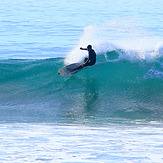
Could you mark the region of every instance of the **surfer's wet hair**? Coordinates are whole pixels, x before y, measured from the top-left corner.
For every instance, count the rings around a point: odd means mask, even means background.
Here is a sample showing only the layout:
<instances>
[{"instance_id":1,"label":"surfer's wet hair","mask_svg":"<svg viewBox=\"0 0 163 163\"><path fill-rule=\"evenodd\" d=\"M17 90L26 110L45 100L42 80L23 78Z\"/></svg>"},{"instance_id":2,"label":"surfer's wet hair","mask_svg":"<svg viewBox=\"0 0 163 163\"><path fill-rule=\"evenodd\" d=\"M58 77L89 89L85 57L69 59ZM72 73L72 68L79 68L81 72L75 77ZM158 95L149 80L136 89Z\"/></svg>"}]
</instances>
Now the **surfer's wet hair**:
<instances>
[{"instance_id":1,"label":"surfer's wet hair","mask_svg":"<svg viewBox=\"0 0 163 163\"><path fill-rule=\"evenodd\" d=\"M92 47L93 46L89 45L88 44L87 49L92 49Z\"/></svg>"}]
</instances>

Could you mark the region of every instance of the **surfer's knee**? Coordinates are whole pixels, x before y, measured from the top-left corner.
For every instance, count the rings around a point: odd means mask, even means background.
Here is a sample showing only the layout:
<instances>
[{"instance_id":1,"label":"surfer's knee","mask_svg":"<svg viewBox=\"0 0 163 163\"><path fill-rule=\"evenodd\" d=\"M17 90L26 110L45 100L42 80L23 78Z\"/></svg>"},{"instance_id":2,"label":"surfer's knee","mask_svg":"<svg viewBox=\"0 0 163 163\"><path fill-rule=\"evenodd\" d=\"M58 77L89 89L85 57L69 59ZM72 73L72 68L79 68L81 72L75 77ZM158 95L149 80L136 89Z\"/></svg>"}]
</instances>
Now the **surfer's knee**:
<instances>
[{"instance_id":1,"label":"surfer's knee","mask_svg":"<svg viewBox=\"0 0 163 163\"><path fill-rule=\"evenodd\" d=\"M87 56L84 60L84 64L88 59Z\"/></svg>"}]
</instances>

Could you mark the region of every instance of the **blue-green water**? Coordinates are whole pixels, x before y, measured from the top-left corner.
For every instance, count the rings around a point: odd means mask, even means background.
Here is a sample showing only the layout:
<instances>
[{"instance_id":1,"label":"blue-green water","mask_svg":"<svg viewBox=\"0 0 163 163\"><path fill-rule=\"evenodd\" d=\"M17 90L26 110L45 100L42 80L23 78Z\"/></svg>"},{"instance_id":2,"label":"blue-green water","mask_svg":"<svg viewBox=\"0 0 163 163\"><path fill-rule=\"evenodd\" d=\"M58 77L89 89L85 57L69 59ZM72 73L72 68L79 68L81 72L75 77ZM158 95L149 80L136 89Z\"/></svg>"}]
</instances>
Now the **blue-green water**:
<instances>
[{"instance_id":1,"label":"blue-green water","mask_svg":"<svg viewBox=\"0 0 163 163\"><path fill-rule=\"evenodd\" d=\"M0 97L1 105L1 121L21 121L23 116L23 122L33 121L42 122L60 122L64 120L67 121L75 121L79 122L84 121L83 116L88 119L97 118L103 119L101 123L108 121L102 118L112 117L116 117L134 119L147 119L158 120L162 119L162 111L163 73L161 72L162 68L160 64L160 58L150 63L143 61L131 62L127 60L109 60L108 62L104 62L105 58L103 55L99 55L96 59L101 61L93 67L86 68L75 75L70 77L61 77L57 75L57 70L64 65L62 58L37 60L1 60L1 75L0 79L1 83L1 93ZM117 52L111 52L106 54L108 57L117 55Z\"/></svg>"},{"instance_id":2,"label":"blue-green water","mask_svg":"<svg viewBox=\"0 0 163 163\"><path fill-rule=\"evenodd\" d=\"M0 36L1 40L0 47L0 115L1 130L0 137L3 143L0 144L1 153L1 160L4 162L10 161L27 162L37 161L60 162L159 162L163 161L162 154L163 150L162 140L163 100L163 25L162 17L163 15L163 4L162 0L142 1L135 0L131 1L126 0L120 1L94 1L90 0L81 2L77 1L60 1L56 0L38 1L33 0L15 1L7 0L0 3ZM76 62L82 62L87 53L86 51L81 51L79 47L85 47L89 44L93 44L92 45L97 54L97 64L91 67L87 67L78 73L70 77L61 77L57 75L59 69L68 64ZM17 150L19 155L14 155Z\"/></svg>"}]
</instances>

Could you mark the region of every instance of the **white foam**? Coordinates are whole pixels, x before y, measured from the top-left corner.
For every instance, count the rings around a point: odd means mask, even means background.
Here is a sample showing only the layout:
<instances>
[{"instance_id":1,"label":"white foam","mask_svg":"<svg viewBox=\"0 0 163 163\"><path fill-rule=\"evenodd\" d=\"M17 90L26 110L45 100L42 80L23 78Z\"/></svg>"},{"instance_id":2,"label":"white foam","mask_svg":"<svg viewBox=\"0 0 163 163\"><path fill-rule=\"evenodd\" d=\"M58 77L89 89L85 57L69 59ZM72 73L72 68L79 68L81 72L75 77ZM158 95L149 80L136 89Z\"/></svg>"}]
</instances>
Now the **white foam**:
<instances>
[{"instance_id":1,"label":"white foam","mask_svg":"<svg viewBox=\"0 0 163 163\"><path fill-rule=\"evenodd\" d=\"M120 58L125 58L131 60L140 59L140 60L144 59L149 60L158 57L163 54L163 41L158 37L150 34L139 26L137 22L134 18L122 18L122 19L103 24L97 25L91 25L84 28L84 30L83 34L80 38L78 43L69 53L66 57L65 60L65 64L71 64L69 63L80 62L86 55L87 57L87 52L85 51L80 50L80 47L87 47L88 44L91 44L97 53L98 54L120 49L120 50L124 50L124 51L123 55L120 55Z\"/></svg>"},{"instance_id":2,"label":"white foam","mask_svg":"<svg viewBox=\"0 0 163 163\"><path fill-rule=\"evenodd\" d=\"M0 131L1 129L0 137L1 141L0 148L1 151L0 156L0 161L3 162L71 162L141 162L162 162L162 156L163 150L162 139L163 131L161 127L162 123L149 124L139 121L139 123L135 125L122 124L110 123L105 126L95 126L93 127L81 125L76 125L46 124L34 124L14 123L0 124Z\"/></svg>"}]
</instances>

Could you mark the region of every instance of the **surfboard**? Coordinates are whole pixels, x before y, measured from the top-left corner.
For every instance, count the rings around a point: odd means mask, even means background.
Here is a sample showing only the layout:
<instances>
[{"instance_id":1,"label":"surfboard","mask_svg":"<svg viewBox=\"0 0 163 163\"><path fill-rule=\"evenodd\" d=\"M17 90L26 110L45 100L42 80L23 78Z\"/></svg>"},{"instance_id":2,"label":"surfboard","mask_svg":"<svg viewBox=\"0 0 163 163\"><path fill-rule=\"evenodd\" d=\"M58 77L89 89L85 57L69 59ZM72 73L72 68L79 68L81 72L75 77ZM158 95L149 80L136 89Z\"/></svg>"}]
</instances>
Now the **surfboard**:
<instances>
[{"instance_id":1,"label":"surfboard","mask_svg":"<svg viewBox=\"0 0 163 163\"><path fill-rule=\"evenodd\" d=\"M74 74L75 74L81 70L82 69L79 69L74 71L72 70L80 66L81 65L83 64L81 63L74 63L69 65L68 65L60 69L57 74L61 76L70 76Z\"/></svg>"}]
</instances>

